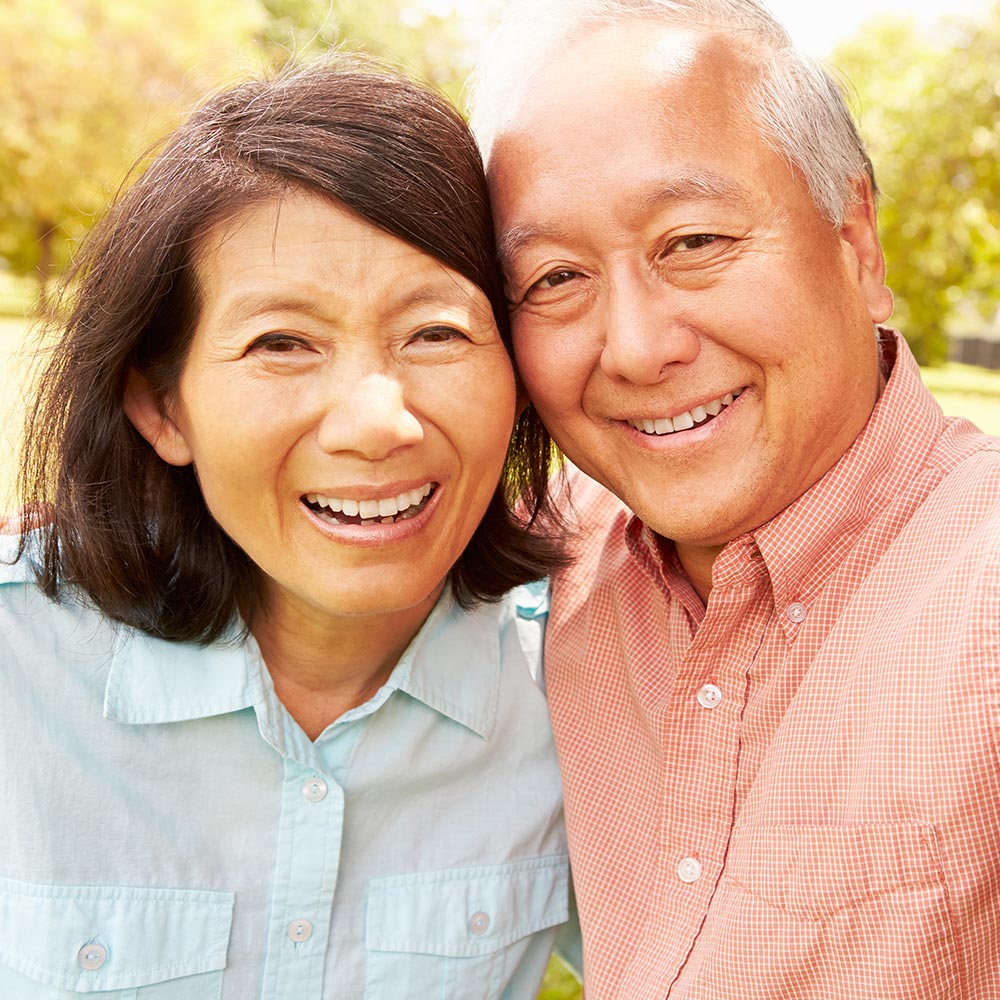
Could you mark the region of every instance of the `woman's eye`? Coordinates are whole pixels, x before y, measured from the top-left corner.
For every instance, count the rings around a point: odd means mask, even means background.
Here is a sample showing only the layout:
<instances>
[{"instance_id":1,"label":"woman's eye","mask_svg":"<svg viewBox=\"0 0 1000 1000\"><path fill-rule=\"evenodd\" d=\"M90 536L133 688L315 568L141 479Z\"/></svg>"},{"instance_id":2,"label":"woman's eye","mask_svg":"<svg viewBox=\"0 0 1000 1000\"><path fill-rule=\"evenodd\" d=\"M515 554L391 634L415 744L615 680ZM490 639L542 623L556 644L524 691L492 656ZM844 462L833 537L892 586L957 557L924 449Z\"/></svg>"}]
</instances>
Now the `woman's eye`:
<instances>
[{"instance_id":1,"label":"woman's eye","mask_svg":"<svg viewBox=\"0 0 1000 1000\"><path fill-rule=\"evenodd\" d=\"M305 346L301 339L288 334L278 333L271 333L260 337L253 341L248 349L250 351L258 350L270 353L289 353Z\"/></svg>"}]
</instances>

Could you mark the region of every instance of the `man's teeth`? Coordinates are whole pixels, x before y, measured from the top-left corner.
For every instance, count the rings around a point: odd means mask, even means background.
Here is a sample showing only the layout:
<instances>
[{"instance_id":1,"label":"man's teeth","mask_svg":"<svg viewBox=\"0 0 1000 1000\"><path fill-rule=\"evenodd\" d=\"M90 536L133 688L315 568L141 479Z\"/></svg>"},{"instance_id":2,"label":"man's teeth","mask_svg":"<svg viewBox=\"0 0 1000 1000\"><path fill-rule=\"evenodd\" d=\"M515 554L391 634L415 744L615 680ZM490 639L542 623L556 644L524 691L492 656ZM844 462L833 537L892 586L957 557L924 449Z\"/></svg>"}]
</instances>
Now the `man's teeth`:
<instances>
[{"instance_id":1,"label":"man's teeth","mask_svg":"<svg viewBox=\"0 0 1000 1000\"><path fill-rule=\"evenodd\" d=\"M742 390L733 393L729 393L708 403L698 405L689 410L670 418L646 419L630 419L626 422L635 429L647 434L656 435L664 435L679 431L687 430L716 416L739 396Z\"/></svg>"},{"instance_id":2,"label":"man's teeth","mask_svg":"<svg viewBox=\"0 0 1000 1000\"><path fill-rule=\"evenodd\" d=\"M398 515L405 519L416 514L423 502L432 492L433 484L429 482L420 487L406 491L395 497L376 500L372 499L338 498L316 493L309 493L304 496L307 503L321 509L319 512L330 515L341 513L349 518L360 517L360 523L364 525L392 523Z\"/></svg>"}]
</instances>

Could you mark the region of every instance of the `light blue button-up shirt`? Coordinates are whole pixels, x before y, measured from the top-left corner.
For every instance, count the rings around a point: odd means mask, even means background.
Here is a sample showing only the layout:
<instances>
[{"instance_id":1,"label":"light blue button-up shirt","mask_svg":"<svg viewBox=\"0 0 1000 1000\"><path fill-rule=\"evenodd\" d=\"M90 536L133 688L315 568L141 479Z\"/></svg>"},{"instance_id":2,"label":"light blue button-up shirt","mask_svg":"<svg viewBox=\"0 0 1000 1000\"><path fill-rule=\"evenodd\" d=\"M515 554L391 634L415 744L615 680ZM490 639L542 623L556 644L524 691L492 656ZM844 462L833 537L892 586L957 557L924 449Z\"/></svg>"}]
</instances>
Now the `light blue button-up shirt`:
<instances>
[{"instance_id":1,"label":"light blue button-up shirt","mask_svg":"<svg viewBox=\"0 0 1000 1000\"><path fill-rule=\"evenodd\" d=\"M478 1000L535 997L558 925L567 919L567 860L558 775L544 699L532 678L524 649L534 645L511 600L466 613L444 596L379 692L311 742L279 703L254 640L203 647L159 641L113 625L71 599L56 606L39 593L23 564L0 569L0 999L51 1000L96 992L105 1000L311 1000L315 998Z\"/></svg>"}]
</instances>

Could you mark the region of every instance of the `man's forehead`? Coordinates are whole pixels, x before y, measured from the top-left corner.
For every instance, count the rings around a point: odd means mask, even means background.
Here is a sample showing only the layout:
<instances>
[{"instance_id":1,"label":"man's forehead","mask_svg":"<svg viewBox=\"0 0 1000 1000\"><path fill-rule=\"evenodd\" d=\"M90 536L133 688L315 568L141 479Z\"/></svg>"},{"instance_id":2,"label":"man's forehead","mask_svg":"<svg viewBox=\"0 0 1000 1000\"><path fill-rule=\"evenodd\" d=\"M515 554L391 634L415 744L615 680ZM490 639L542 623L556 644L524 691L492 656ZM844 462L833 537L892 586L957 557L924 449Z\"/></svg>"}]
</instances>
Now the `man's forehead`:
<instances>
[{"instance_id":1,"label":"man's forehead","mask_svg":"<svg viewBox=\"0 0 1000 1000\"><path fill-rule=\"evenodd\" d=\"M739 38L715 28L668 23L653 17L637 17L614 23L592 25L573 36L513 98L496 137L498 142L507 134L544 127L546 119L587 115L588 96L607 91L615 93L622 113L628 113L637 86L668 88L675 84L702 90L717 103L730 102L758 77L761 62Z\"/></svg>"}]
</instances>

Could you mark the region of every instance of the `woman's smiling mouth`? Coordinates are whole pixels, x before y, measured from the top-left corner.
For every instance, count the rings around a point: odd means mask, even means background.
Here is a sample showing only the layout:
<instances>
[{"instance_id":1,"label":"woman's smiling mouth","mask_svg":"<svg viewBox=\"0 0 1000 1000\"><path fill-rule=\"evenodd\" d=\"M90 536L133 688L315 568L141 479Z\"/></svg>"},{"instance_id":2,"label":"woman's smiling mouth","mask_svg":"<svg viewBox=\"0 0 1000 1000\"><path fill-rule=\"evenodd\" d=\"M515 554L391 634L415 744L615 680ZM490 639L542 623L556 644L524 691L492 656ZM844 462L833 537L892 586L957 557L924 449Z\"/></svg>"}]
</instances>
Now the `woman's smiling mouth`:
<instances>
[{"instance_id":1,"label":"woman's smiling mouth","mask_svg":"<svg viewBox=\"0 0 1000 1000\"><path fill-rule=\"evenodd\" d=\"M377 499L339 498L317 493L308 493L302 497L302 502L317 516L336 524L366 526L378 524L391 524L414 517L423 510L438 484L434 482L427 482L423 486L403 491L395 496Z\"/></svg>"}]
</instances>

